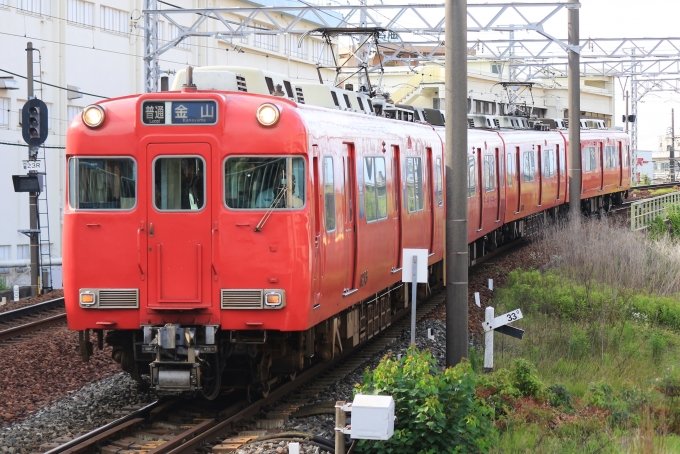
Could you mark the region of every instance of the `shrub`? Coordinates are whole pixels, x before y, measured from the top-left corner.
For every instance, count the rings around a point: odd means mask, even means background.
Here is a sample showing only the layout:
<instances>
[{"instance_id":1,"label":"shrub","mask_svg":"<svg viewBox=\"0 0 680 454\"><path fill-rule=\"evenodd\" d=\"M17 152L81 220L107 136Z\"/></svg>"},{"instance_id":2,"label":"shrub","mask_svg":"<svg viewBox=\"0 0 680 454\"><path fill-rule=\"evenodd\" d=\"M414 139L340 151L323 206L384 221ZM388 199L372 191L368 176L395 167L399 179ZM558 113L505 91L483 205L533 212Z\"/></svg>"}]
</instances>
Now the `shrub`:
<instances>
[{"instance_id":1,"label":"shrub","mask_svg":"<svg viewBox=\"0 0 680 454\"><path fill-rule=\"evenodd\" d=\"M537 400L541 400L545 398L546 391L546 387L539 377L535 365L525 359L519 358L512 362L511 370L513 375L513 384L523 396L536 398Z\"/></svg>"},{"instance_id":2,"label":"shrub","mask_svg":"<svg viewBox=\"0 0 680 454\"><path fill-rule=\"evenodd\" d=\"M573 398L571 394L568 390L565 385L560 384L556 384L548 388L549 394L549 402L552 407L562 407L569 410L573 409Z\"/></svg>"},{"instance_id":3,"label":"shrub","mask_svg":"<svg viewBox=\"0 0 680 454\"><path fill-rule=\"evenodd\" d=\"M650 238L656 240L660 240L664 238L668 233L668 228L663 218L657 215L652 221L649 227L649 232Z\"/></svg>"},{"instance_id":4,"label":"shrub","mask_svg":"<svg viewBox=\"0 0 680 454\"><path fill-rule=\"evenodd\" d=\"M591 384L587 394L586 395L586 401L589 406L602 408L605 409L611 409L614 407L615 401L613 389L609 384L600 382Z\"/></svg>"},{"instance_id":5,"label":"shrub","mask_svg":"<svg viewBox=\"0 0 680 454\"><path fill-rule=\"evenodd\" d=\"M476 376L469 363L465 361L444 371L436 369L436 361L428 351L421 352L412 347L399 361L392 355L387 355L372 372L366 371L362 384L357 386L354 393L392 395L395 402L396 421L394 434L390 440L384 441L361 440L357 445L358 452L402 454L429 453L488 452L495 433L493 410L475 394Z\"/></svg>"},{"instance_id":6,"label":"shrub","mask_svg":"<svg viewBox=\"0 0 680 454\"><path fill-rule=\"evenodd\" d=\"M650 337L649 342L652 358L657 364L661 359L667 348L667 342L665 337L660 331L655 331Z\"/></svg>"},{"instance_id":7,"label":"shrub","mask_svg":"<svg viewBox=\"0 0 680 454\"><path fill-rule=\"evenodd\" d=\"M577 326L574 326L571 331L568 343L569 355L576 359L580 359L586 357L590 352L590 342L586 333L586 332L581 329Z\"/></svg>"}]
</instances>

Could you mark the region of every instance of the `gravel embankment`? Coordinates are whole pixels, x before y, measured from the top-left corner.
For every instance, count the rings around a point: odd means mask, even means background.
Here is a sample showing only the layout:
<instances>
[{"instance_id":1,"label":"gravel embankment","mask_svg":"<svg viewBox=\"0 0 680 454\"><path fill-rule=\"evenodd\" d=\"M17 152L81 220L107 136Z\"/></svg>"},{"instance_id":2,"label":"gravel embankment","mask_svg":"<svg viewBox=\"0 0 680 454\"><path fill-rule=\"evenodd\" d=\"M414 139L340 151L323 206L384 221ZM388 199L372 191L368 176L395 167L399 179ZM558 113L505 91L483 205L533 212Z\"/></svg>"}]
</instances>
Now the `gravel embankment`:
<instances>
[{"instance_id":1,"label":"gravel embankment","mask_svg":"<svg viewBox=\"0 0 680 454\"><path fill-rule=\"evenodd\" d=\"M95 383L91 383L72 393L67 397L63 397L51 405L36 412L19 423L10 426L6 425L0 429L0 452L14 454L25 454L37 451L40 445L59 437L73 437L91 430L105 423L106 419L110 419L115 411L125 406L146 402L151 399L148 395L138 393L136 382L130 378L128 374L119 373Z\"/></svg>"},{"instance_id":2,"label":"gravel embankment","mask_svg":"<svg viewBox=\"0 0 680 454\"><path fill-rule=\"evenodd\" d=\"M63 297L63 290L59 289L36 297L24 298L17 301L11 301L8 299L5 305L0 306L0 313L21 308L27 306L33 305L38 303L47 301Z\"/></svg>"}]
</instances>

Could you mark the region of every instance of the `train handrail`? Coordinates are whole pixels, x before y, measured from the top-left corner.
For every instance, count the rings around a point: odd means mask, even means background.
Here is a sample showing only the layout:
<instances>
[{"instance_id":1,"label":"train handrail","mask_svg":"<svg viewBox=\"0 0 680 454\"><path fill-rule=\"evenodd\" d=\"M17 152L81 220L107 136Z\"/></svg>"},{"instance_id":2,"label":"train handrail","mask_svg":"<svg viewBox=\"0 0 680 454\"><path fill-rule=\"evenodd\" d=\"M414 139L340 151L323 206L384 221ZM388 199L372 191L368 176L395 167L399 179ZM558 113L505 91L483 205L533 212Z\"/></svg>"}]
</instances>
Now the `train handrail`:
<instances>
[{"instance_id":1,"label":"train handrail","mask_svg":"<svg viewBox=\"0 0 680 454\"><path fill-rule=\"evenodd\" d=\"M668 219L667 215L670 208L674 206L680 207L680 192L675 192L631 203L631 230L635 231L644 229L648 227L656 217L661 216L664 220Z\"/></svg>"}]
</instances>

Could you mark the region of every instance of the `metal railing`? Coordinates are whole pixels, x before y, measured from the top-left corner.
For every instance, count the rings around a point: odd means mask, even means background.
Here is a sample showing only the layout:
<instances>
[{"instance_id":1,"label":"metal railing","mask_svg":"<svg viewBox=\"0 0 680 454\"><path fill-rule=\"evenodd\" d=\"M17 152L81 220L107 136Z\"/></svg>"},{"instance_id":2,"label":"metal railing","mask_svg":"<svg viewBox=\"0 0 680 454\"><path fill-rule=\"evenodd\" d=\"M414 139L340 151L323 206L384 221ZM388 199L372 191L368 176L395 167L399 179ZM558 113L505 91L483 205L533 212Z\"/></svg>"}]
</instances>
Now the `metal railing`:
<instances>
[{"instance_id":1,"label":"metal railing","mask_svg":"<svg viewBox=\"0 0 680 454\"><path fill-rule=\"evenodd\" d=\"M635 202L631 204L631 230L634 231L643 229L648 227L656 217L661 217L666 221L669 209L674 206L680 207L680 191L671 193Z\"/></svg>"}]
</instances>

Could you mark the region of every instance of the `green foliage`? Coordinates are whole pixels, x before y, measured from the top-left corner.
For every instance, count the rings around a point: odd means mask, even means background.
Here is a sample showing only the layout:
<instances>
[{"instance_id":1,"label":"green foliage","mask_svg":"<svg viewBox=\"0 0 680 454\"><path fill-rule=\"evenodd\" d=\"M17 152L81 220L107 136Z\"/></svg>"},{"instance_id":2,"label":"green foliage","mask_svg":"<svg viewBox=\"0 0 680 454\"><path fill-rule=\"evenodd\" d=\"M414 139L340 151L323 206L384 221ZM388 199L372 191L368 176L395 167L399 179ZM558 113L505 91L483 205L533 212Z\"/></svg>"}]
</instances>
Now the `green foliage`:
<instances>
[{"instance_id":1,"label":"green foliage","mask_svg":"<svg viewBox=\"0 0 680 454\"><path fill-rule=\"evenodd\" d=\"M474 346L469 347L468 360L474 372L477 374L481 373L483 368L484 353L482 348L478 348Z\"/></svg>"},{"instance_id":2,"label":"green foliage","mask_svg":"<svg viewBox=\"0 0 680 454\"><path fill-rule=\"evenodd\" d=\"M568 343L569 356L575 359L581 359L589 355L591 347L590 345L590 341L585 331L577 326L573 326L570 335Z\"/></svg>"},{"instance_id":3,"label":"green foliage","mask_svg":"<svg viewBox=\"0 0 680 454\"><path fill-rule=\"evenodd\" d=\"M367 370L361 385L357 385L355 393L392 395L395 401L396 422L394 436L388 441L376 441L362 440L357 445L357 452L401 454L430 453L488 452L495 433L493 409L475 394L476 376L469 363L463 362L442 372L436 368L436 361L428 351L422 352L412 348L399 360L388 354L372 373Z\"/></svg>"},{"instance_id":4,"label":"green foliage","mask_svg":"<svg viewBox=\"0 0 680 454\"><path fill-rule=\"evenodd\" d=\"M9 288L6 283L6 280L4 278L0 277L0 290L7 290Z\"/></svg>"},{"instance_id":5,"label":"green foliage","mask_svg":"<svg viewBox=\"0 0 680 454\"><path fill-rule=\"evenodd\" d=\"M513 376L513 384L524 397L533 397L538 400L541 400L545 398L546 390L545 384L540 380L535 365L522 358L518 358L512 364L511 369Z\"/></svg>"},{"instance_id":6,"label":"green foliage","mask_svg":"<svg viewBox=\"0 0 680 454\"><path fill-rule=\"evenodd\" d=\"M673 206L669 211L667 216L670 224L671 230L672 235L674 239L680 239L680 206Z\"/></svg>"},{"instance_id":7,"label":"green foliage","mask_svg":"<svg viewBox=\"0 0 680 454\"><path fill-rule=\"evenodd\" d=\"M658 240L663 239L668 233L668 228L664 220L660 215L654 218L649 226L649 234L651 239Z\"/></svg>"},{"instance_id":8,"label":"green foliage","mask_svg":"<svg viewBox=\"0 0 680 454\"><path fill-rule=\"evenodd\" d=\"M571 410L573 407L573 398L571 394L564 384L556 384L548 388L549 396L549 402L552 407L563 407L564 409Z\"/></svg>"},{"instance_id":9,"label":"green foliage","mask_svg":"<svg viewBox=\"0 0 680 454\"><path fill-rule=\"evenodd\" d=\"M655 330L652 334L649 339L649 343L650 349L654 362L658 364L662 358L663 355L668 348L668 344L666 338L661 331Z\"/></svg>"}]
</instances>

